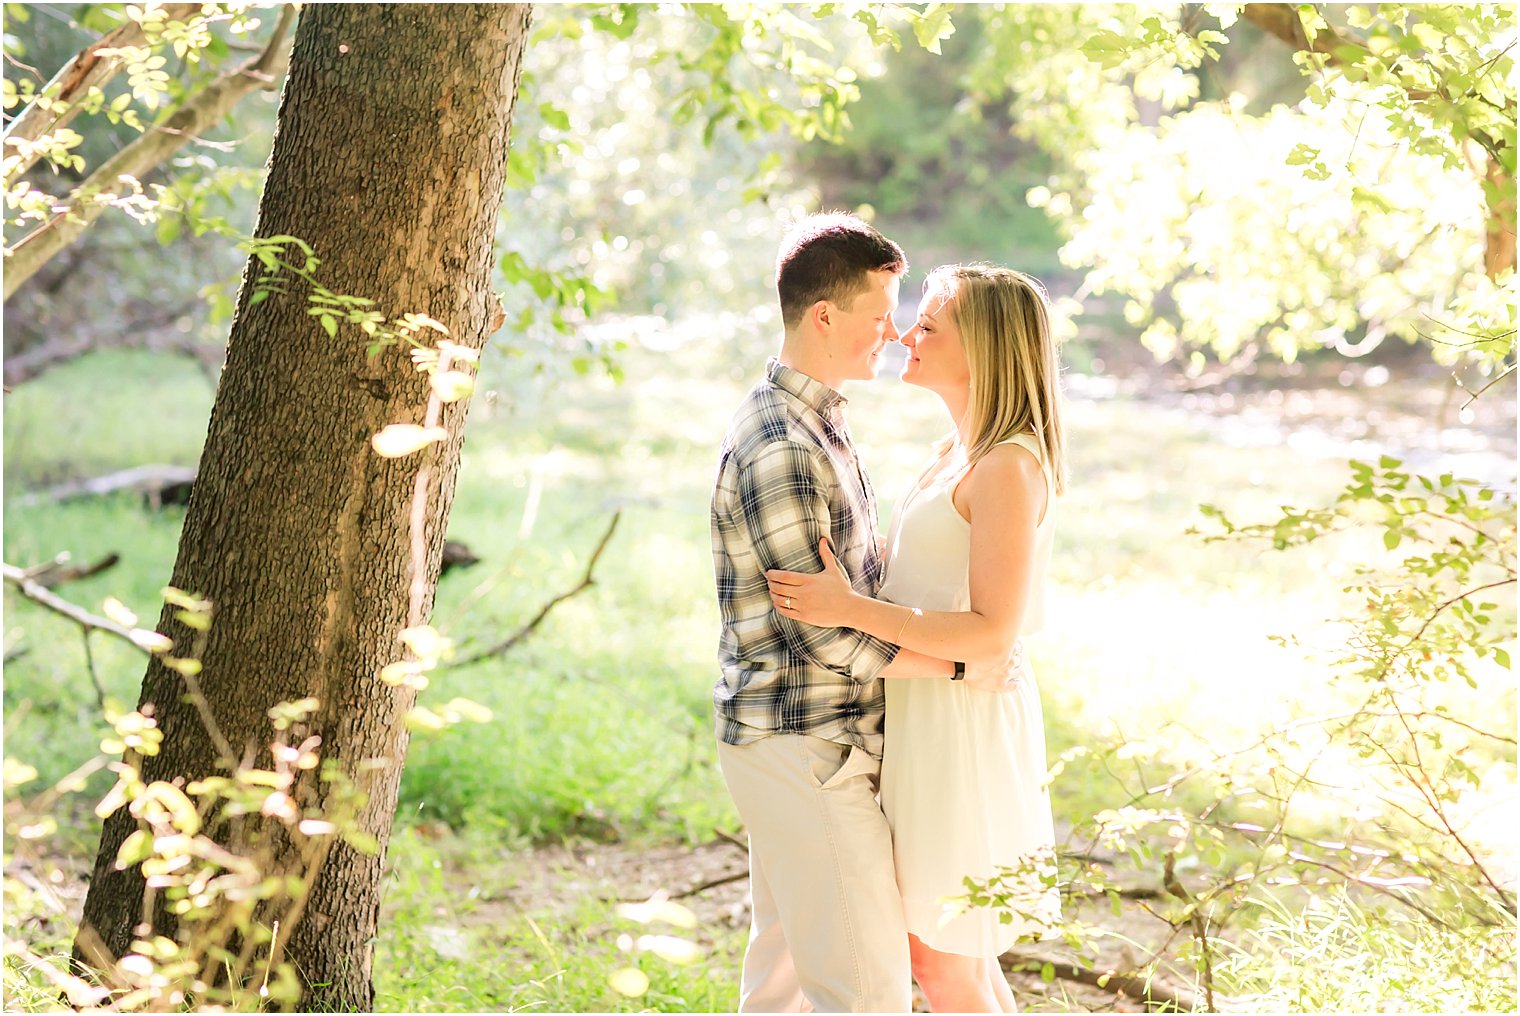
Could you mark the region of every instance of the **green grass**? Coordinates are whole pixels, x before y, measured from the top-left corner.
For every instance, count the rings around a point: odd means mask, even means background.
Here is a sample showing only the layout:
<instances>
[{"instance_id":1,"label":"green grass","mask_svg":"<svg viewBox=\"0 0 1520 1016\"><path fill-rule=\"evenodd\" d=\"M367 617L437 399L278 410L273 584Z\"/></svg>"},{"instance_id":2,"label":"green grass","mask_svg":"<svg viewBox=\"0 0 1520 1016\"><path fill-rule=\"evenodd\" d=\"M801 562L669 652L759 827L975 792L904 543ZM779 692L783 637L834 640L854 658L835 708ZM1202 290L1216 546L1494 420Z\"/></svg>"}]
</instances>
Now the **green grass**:
<instances>
[{"instance_id":1,"label":"green grass","mask_svg":"<svg viewBox=\"0 0 1520 1016\"><path fill-rule=\"evenodd\" d=\"M422 702L468 697L492 708L490 724L414 738L402 784L400 819L375 978L385 1005L415 1011L731 1009L742 934L701 928L712 961L681 968L644 956L652 994L627 1000L607 987L607 975L624 962L610 905L590 898L542 909L506 907L531 845L564 841L699 842L738 824L715 764L709 703L717 631L706 510L719 436L770 343L724 331L724 343L666 351L632 349L622 386L601 377L525 385L488 357L482 387L502 392L473 406L449 533L482 559L441 581L435 621L467 654L516 632L549 598L575 585L613 510L624 515L587 592L564 603L510 655L438 671ZM1187 536L1206 501L1247 522L1274 518L1277 504L1326 503L1346 481L1345 463L1300 457L1286 447L1226 448L1210 421L1125 397L1070 403L1071 491L1061 503L1044 632L1028 646L1041 686L1050 753L1140 736L1159 745L1155 772L1164 777L1169 748L1197 741L1223 749L1310 707L1332 708L1346 692L1327 680L1325 662L1269 642L1268 635L1298 633L1308 645L1336 646L1348 560L1372 559L1381 547L1357 535L1281 554ZM194 463L213 391L193 366L147 353L92 357L18 389L5 406L5 560L29 566L67 550L78 561L120 551L121 566L60 591L91 611L114 595L151 623L174 558L182 511L151 511L131 495L29 507L24 495L54 482L150 462ZM6 592L6 650L26 650L5 668L6 751L53 781L93 754L103 730L77 627ZM933 395L890 381L848 388L851 424L886 513L948 422ZM1120 803L1112 777L1075 765L1051 789L1058 819L1068 824ZM104 690L122 703L135 703L143 662L133 650L97 635L90 644ZM1513 725L1513 683L1495 668L1479 692L1490 710ZM441 823L461 831L445 850L408 831ZM89 818L64 833L78 851L93 848ZM753 370L732 370L743 349L753 349Z\"/></svg>"},{"instance_id":2,"label":"green grass","mask_svg":"<svg viewBox=\"0 0 1520 1016\"><path fill-rule=\"evenodd\" d=\"M407 830L397 835L390 850L391 880L375 961L376 1006L384 1012L466 1012L538 1010L554 1012L729 1012L737 1007L737 974L746 932L735 929L701 925L688 931L659 925L644 927L617 915L614 903L590 895L558 901L531 898L519 903L526 882L543 874L530 868L531 857L504 852L496 841L477 834L436 845ZM621 950L618 939L624 934L635 940L645 934L675 935L698 945L703 953L699 962L678 966L651 954ZM649 976L649 991L635 998L617 993L608 982L613 972L633 965Z\"/></svg>"},{"instance_id":3,"label":"green grass","mask_svg":"<svg viewBox=\"0 0 1520 1016\"><path fill-rule=\"evenodd\" d=\"M527 621L548 598L578 583L591 549L618 506L625 513L588 592L562 605L510 655L440 672L424 699L471 698L491 707L496 719L485 728L416 739L401 790L404 817L483 825L535 841L559 836L700 838L734 818L713 763L708 700L717 627L705 507L718 438L749 379L729 375L733 351L641 352L626 357L627 384L595 377L533 387L493 378L511 397L474 406L449 533L483 559L442 581L435 621L467 651L496 643ZM1145 734L1177 721L1221 739L1249 737L1266 718L1325 691L1323 666L1267 640L1280 632L1334 639L1325 619L1340 610L1341 554L1368 550L1332 541L1286 554L1204 542L1185 533L1206 501L1245 519L1272 517L1277 504L1327 501L1345 480L1340 462L1304 459L1285 448L1222 449L1208 421L1124 399L1074 401L1068 410L1073 485L1061 504L1045 632L1031 641L1054 753L1097 737ZM211 391L193 366L144 353L85 359L18 390L6 411L6 561L27 566L66 550L80 561L119 550L123 565L64 591L90 610L111 594L150 620L172 564L181 511L151 512L130 495L27 508L19 497L60 475L76 476L153 461L191 463ZM6 670L9 750L55 779L90 754L101 730L77 628L8 594L7 646L28 650ZM946 423L937 398L888 380L849 388L852 428L880 492L884 515ZM135 701L142 663L130 649L98 635L91 640L102 685L122 703ZM1056 784L1057 808L1091 814L1090 788ZM167 405L166 426L119 426L141 404ZM62 442L53 431L90 437L83 445Z\"/></svg>"},{"instance_id":4,"label":"green grass","mask_svg":"<svg viewBox=\"0 0 1520 1016\"><path fill-rule=\"evenodd\" d=\"M1218 970L1223 990L1262 1012L1515 1012L1515 929L1513 916L1495 912L1492 927L1463 925L1464 914L1451 913L1452 927L1443 928L1415 918L1400 908L1357 901L1342 890L1315 896L1299 908L1267 903L1263 919L1251 933L1252 949L1228 950ZM1314 956L1313 967L1297 968L1269 961L1277 955Z\"/></svg>"}]
</instances>

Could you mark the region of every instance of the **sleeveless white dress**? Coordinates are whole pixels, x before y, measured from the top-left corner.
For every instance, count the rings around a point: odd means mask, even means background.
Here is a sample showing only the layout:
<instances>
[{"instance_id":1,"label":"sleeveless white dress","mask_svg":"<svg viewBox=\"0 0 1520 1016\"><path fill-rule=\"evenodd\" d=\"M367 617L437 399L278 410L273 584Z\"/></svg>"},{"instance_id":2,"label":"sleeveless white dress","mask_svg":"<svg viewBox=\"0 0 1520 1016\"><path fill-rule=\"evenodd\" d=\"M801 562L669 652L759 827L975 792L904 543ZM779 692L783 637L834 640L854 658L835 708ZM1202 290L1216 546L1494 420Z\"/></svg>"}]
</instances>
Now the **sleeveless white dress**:
<instances>
[{"instance_id":1,"label":"sleeveless white dress","mask_svg":"<svg viewBox=\"0 0 1520 1016\"><path fill-rule=\"evenodd\" d=\"M1020 936L1046 937L1059 917L1059 897L1034 874L1005 880L1000 890L1017 889L1007 908L968 907L964 878L985 882L1005 868L1035 865L1038 872L1052 872L1054 835L1048 792L1045 743L1038 691L1027 662L1017 690L998 693L973 690L956 681L912 679L886 681L885 749L881 773L881 803L892 829L896 870L910 932L937 951L980 957L996 956L1008 950ZM930 611L969 611L970 524L956 511L950 495L965 471L952 469L921 491L916 483L895 509L889 533L885 577L877 598ZM1037 527L1031 597L1022 633L1034 633L1042 622L1044 581L1052 546L1056 491L1037 440L1021 434L1009 440L1031 451L1042 464L1047 484L1047 507Z\"/></svg>"}]
</instances>

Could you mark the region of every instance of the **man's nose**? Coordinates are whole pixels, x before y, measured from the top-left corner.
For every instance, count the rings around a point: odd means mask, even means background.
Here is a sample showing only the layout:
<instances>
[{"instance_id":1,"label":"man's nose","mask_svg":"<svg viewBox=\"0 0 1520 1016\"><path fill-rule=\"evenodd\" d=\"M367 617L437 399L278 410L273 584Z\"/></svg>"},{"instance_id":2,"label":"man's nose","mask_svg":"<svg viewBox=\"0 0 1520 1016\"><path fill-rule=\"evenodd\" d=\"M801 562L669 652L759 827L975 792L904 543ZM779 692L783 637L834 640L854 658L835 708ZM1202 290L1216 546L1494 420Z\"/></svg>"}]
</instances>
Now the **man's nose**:
<instances>
[{"instance_id":1,"label":"man's nose","mask_svg":"<svg viewBox=\"0 0 1520 1016\"><path fill-rule=\"evenodd\" d=\"M888 316L884 337L886 341L900 341L901 336L894 319Z\"/></svg>"}]
</instances>

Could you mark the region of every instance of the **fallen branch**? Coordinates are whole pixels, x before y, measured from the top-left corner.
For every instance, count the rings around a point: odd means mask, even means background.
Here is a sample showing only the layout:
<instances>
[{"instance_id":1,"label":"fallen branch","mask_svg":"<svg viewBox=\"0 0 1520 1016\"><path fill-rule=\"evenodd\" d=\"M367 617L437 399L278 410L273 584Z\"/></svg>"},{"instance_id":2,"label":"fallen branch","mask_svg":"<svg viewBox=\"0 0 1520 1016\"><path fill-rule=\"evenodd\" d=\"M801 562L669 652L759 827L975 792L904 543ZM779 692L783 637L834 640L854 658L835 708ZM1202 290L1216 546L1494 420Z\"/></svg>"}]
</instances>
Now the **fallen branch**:
<instances>
[{"instance_id":1,"label":"fallen branch","mask_svg":"<svg viewBox=\"0 0 1520 1016\"><path fill-rule=\"evenodd\" d=\"M747 868L740 871L717 877L690 887L680 892L669 895L668 899L677 900L691 897L716 887L744 880L750 876ZM645 897L622 897L611 901L621 903L640 903L645 901Z\"/></svg>"},{"instance_id":2,"label":"fallen branch","mask_svg":"<svg viewBox=\"0 0 1520 1016\"><path fill-rule=\"evenodd\" d=\"M746 869L712 879L691 887L671 897L673 899L682 899L697 895L710 889L747 879L751 873Z\"/></svg>"},{"instance_id":3,"label":"fallen branch","mask_svg":"<svg viewBox=\"0 0 1520 1016\"><path fill-rule=\"evenodd\" d=\"M593 571L614 533L622 513L620 508L613 515L606 530L589 558L585 572L579 584L547 601L534 617L510 636L493 646L456 662L455 666L464 666L508 652L535 630L555 607L594 585Z\"/></svg>"},{"instance_id":4,"label":"fallen branch","mask_svg":"<svg viewBox=\"0 0 1520 1016\"><path fill-rule=\"evenodd\" d=\"M1079 966L1068 961L1029 953L1011 951L1000 956L1000 964L1006 972L1041 970L1048 966L1057 978L1121 994L1154 1007L1183 1012L1197 1011L1195 1000L1186 995L1169 991L1156 985L1153 979L1136 973L1122 973L1111 969L1105 971Z\"/></svg>"},{"instance_id":5,"label":"fallen branch","mask_svg":"<svg viewBox=\"0 0 1520 1016\"><path fill-rule=\"evenodd\" d=\"M23 496L15 501L19 506L63 502L82 497L102 496L124 490L134 491L150 498L163 499L165 492L174 488L187 487L195 481L197 468L162 464L151 464L122 470L101 476L62 484Z\"/></svg>"}]
</instances>

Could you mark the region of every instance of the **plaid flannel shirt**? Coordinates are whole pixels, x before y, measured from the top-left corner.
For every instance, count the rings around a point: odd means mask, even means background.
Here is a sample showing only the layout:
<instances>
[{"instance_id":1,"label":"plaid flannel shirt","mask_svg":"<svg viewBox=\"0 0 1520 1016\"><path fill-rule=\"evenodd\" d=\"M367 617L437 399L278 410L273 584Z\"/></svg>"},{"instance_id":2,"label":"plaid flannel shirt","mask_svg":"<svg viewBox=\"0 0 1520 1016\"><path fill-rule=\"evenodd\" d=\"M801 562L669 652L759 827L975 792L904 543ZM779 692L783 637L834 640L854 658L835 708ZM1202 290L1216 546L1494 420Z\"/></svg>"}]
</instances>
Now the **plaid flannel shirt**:
<instances>
[{"instance_id":1,"label":"plaid flannel shirt","mask_svg":"<svg viewBox=\"0 0 1520 1016\"><path fill-rule=\"evenodd\" d=\"M711 527L718 598L722 621L719 654L721 676L713 690L718 738L736 746L774 734L805 734L860 747L880 757L885 698L880 672L897 655L897 646L852 629L812 627L782 616L772 608L764 572L773 568L813 573L823 570L817 547L821 537L828 534L840 565L857 591L873 596L880 585L882 565L877 538L877 508L873 489L859 463L843 417L844 397L820 382L771 360L764 380L751 391L732 420L724 442L711 507Z\"/></svg>"}]
</instances>

